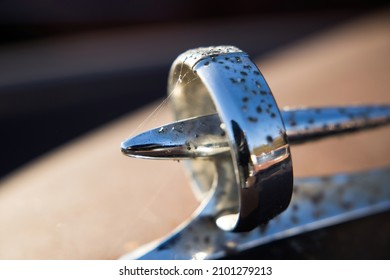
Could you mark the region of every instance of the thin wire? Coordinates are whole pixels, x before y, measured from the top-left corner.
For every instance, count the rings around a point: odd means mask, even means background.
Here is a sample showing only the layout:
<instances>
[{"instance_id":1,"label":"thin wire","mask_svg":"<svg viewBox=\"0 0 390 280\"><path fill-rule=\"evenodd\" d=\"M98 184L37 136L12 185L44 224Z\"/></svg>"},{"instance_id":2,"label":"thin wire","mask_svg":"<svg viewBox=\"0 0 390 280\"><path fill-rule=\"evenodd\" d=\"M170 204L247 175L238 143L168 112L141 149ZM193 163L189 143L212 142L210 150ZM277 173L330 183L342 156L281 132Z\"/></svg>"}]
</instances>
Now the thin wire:
<instances>
[{"instance_id":1,"label":"thin wire","mask_svg":"<svg viewBox=\"0 0 390 280\"><path fill-rule=\"evenodd\" d=\"M161 195L164 190L167 189L167 185L171 185L174 180L176 180L177 175L173 175L165 182L156 188L156 189L145 203L133 217L132 215L132 224L143 224L141 220L145 220L145 217L149 208L156 203L157 200ZM134 228L130 228L128 224L122 224L119 232L121 233L117 235L115 245L113 240L111 240L112 243L109 250L108 255L112 255L115 259L119 256L113 254L118 251L123 251L125 244L129 241L134 241L138 243L140 240L127 240L129 235L134 232ZM155 215L151 217L156 219L155 214L157 213L152 213ZM138 246L140 246L144 243L139 243ZM156 239L159 237L157 236L154 238Z\"/></svg>"},{"instance_id":2,"label":"thin wire","mask_svg":"<svg viewBox=\"0 0 390 280\"><path fill-rule=\"evenodd\" d=\"M174 88L164 100L147 116L130 134L129 137L132 137L140 128L140 127L144 126L145 123L150 120L153 115L157 114L161 109L168 101L173 93L176 89L178 85L181 80L182 71L184 62L181 65L179 75L179 79L177 80L175 85Z\"/></svg>"},{"instance_id":3,"label":"thin wire","mask_svg":"<svg viewBox=\"0 0 390 280\"><path fill-rule=\"evenodd\" d=\"M182 83L183 79L186 77L189 72L189 71L182 76L183 64L185 63L183 62L180 69L179 76L173 89L165 99L147 116L130 134L128 137L130 138L136 134L136 132L140 130L140 128L144 126L146 122L151 121L152 117L156 117L157 115L161 110L168 102L177 88L180 83ZM198 79L197 75L194 79L192 79L182 86L185 87L192 82L197 79Z\"/></svg>"}]
</instances>

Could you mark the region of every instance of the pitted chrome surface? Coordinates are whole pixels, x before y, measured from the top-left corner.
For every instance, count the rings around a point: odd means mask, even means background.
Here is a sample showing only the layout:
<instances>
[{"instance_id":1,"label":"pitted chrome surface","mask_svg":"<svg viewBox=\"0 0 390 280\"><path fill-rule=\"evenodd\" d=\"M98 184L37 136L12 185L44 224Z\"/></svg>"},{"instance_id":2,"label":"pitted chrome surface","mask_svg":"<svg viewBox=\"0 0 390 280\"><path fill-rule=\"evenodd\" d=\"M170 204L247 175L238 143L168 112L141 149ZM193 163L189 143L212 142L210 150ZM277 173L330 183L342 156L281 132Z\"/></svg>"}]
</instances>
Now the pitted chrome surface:
<instances>
[{"instance_id":1,"label":"pitted chrome surface","mask_svg":"<svg viewBox=\"0 0 390 280\"><path fill-rule=\"evenodd\" d=\"M206 161L195 157L186 164L197 193L203 193L210 189L214 183L221 188L226 188L221 182L235 182L235 187L224 189L230 198L235 196L235 207L231 207L217 213L216 221L218 225L226 230L241 231L246 231L276 216L287 207L291 197L292 189L292 166L290 152L285 129L277 104L264 78L256 66L246 54L233 47L225 46L191 50L179 56L173 64L170 73L168 91L177 120L217 113L220 119L228 141L230 154L222 157L213 157ZM216 176L214 171L224 169L230 163L229 172L224 172Z\"/></svg>"},{"instance_id":2,"label":"pitted chrome surface","mask_svg":"<svg viewBox=\"0 0 390 280\"><path fill-rule=\"evenodd\" d=\"M167 125L132 138L122 143L122 150L125 154L138 157L192 159L186 162L197 194L202 202L201 206L190 220L165 239L157 241L129 254L123 258L160 259L194 259L217 258L275 240L380 212L390 210L389 168L365 173L337 175L329 177L296 180L291 204L286 210L292 191L292 167L288 139L293 143L299 143L337 134L388 124L390 120L390 106L376 106L313 108L280 111L264 78L247 54L234 47L224 46L191 50L179 56L171 68L168 89L178 122ZM233 233L228 231L246 231L256 228L248 233Z\"/></svg>"},{"instance_id":3,"label":"pitted chrome surface","mask_svg":"<svg viewBox=\"0 0 390 280\"><path fill-rule=\"evenodd\" d=\"M242 251L276 240L311 231L316 229L341 223L377 213L390 210L390 168L350 174L341 174L333 176L314 178L296 179L293 197L290 205L287 210L267 224L257 228L247 233L233 233L220 230L209 216L202 213L193 220L185 227L162 241L159 245L141 248L122 257L124 259L208 259L221 258L227 255Z\"/></svg>"},{"instance_id":4,"label":"pitted chrome surface","mask_svg":"<svg viewBox=\"0 0 390 280\"><path fill-rule=\"evenodd\" d=\"M211 46L207 47L202 47L194 49L189 50L179 56L178 57L176 63L177 61L184 62L185 62L191 67L195 66L195 64L205 58L213 58L219 55L223 55L231 53L243 53L243 51L236 47L232 46Z\"/></svg>"}]
</instances>

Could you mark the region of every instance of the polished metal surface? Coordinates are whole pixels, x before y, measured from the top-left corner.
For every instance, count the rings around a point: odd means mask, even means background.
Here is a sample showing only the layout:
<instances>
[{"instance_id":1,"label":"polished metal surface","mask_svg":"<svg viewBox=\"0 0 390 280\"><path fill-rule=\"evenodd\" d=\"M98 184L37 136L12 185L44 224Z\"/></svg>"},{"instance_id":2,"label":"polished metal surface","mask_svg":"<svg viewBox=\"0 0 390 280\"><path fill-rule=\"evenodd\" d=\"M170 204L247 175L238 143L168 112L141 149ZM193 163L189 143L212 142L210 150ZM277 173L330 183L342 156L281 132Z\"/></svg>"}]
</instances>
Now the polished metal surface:
<instances>
[{"instance_id":1,"label":"polished metal surface","mask_svg":"<svg viewBox=\"0 0 390 280\"><path fill-rule=\"evenodd\" d=\"M333 176L297 179L294 186L294 192L290 206L280 215L266 224L248 233L233 233L220 230L215 224L213 218L207 208L199 211L187 222L169 236L140 248L123 256L122 259L215 259L238 253L273 241L278 240L349 221L390 210L390 169L386 168L350 174L338 174ZM214 193L210 200L211 204L219 202L218 194ZM376 231L381 229L372 229Z\"/></svg>"},{"instance_id":2,"label":"polished metal surface","mask_svg":"<svg viewBox=\"0 0 390 280\"><path fill-rule=\"evenodd\" d=\"M191 50L179 56L172 65L169 78L168 89L177 121L143 133L122 142L121 149L125 155L143 158L183 159L201 205L189 220L167 237L152 243L128 254L122 258L159 259L197 259L218 258L275 240L376 213L390 209L389 168L356 174L343 174L320 178L296 179L294 189L290 150L290 144L297 144L325 137L390 124L390 106L368 106L286 109L280 111L264 78L247 54L234 47L223 46ZM294 194L289 206L293 190Z\"/></svg>"},{"instance_id":3,"label":"polished metal surface","mask_svg":"<svg viewBox=\"0 0 390 280\"><path fill-rule=\"evenodd\" d=\"M156 128L142 133L126 140L121 145L123 153L129 156L142 158L177 159L188 159L200 157L213 157L219 154L230 152L230 147L227 139L223 127L217 114L213 114L179 121ZM308 108L280 110L284 121L288 138L290 144L298 144L340 134L353 132L388 124L390 123L390 106L358 106L354 107ZM257 129L262 129L262 125L258 125Z\"/></svg>"},{"instance_id":4,"label":"polished metal surface","mask_svg":"<svg viewBox=\"0 0 390 280\"><path fill-rule=\"evenodd\" d=\"M357 106L322 108L290 109L284 110L282 115L285 122L290 143L297 144L322 138L323 137L331 136L368 129L390 124L390 105L377 105L375 106Z\"/></svg>"},{"instance_id":5,"label":"polished metal surface","mask_svg":"<svg viewBox=\"0 0 390 280\"><path fill-rule=\"evenodd\" d=\"M215 157L207 161L197 157L187 162L186 165L196 186L203 190L208 190L215 184L224 189L224 194L232 203L223 208L216 216L216 222L223 230L242 231L248 231L281 213L288 205L291 198L293 178L291 158L284 125L277 105L269 87L257 67L251 60L247 54L234 47L228 46L219 46L190 50L180 55L174 62L171 68L168 84L168 93L171 97L174 112L177 120L209 114L217 113L220 119L230 147L230 154L220 157ZM263 113L257 109L263 104L268 107ZM264 123L261 130L257 129L260 123ZM215 172L220 172L222 176L216 176Z\"/></svg>"},{"instance_id":6,"label":"polished metal surface","mask_svg":"<svg viewBox=\"0 0 390 280\"><path fill-rule=\"evenodd\" d=\"M122 152L126 155L139 158L160 159L187 159L201 157L213 157L219 154L230 153L230 146L224 129L222 128L220 120L217 114L213 114L179 121L162 126L142 133L138 135L125 140L121 144Z\"/></svg>"}]
</instances>

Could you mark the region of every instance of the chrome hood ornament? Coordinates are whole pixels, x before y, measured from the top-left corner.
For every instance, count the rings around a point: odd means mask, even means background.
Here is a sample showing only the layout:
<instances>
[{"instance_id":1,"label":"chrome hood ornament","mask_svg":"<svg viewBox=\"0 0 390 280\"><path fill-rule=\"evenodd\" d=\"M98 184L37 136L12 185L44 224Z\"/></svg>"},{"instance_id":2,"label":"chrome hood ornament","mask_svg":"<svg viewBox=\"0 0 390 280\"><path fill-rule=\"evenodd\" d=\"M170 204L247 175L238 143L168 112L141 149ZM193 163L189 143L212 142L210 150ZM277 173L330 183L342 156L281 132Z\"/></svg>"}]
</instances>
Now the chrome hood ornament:
<instances>
[{"instance_id":1,"label":"chrome hood ornament","mask_svg":"<svg viewBox=\"0 0 390 280\"><path fill-rule=\"evenodd\" d=\"M376 208L390 207L390 193L384 189L384 196L348 207L338 207L345 202L334 202L331 194L344 186L336 177L330 180L336 189L318 188L316 180L311 179L302 183L298 193L307 192L301 195L294 195L292 206L288 207L293 193L293 175L290 145L318 139L342 133L360 130L390 123L390 106L368 106L288 109L280 110L262 74L246 53L232 46L221 46L195 49L185 52L176 59L170 71L168 87L177 121L143 133L122 142L121 149L125 155L142 158L179 159L188 159L185 163L194 184L194 190L202 204L193 219L162 242L154 244L149 252L144 248L126 257L165 258L209 258L220 257L233 248L243 250L249 246L270 240L288 230L298 232L316 220L338 220L355 211L363 211L373 202ZM194 232L204 237L204 246L188 249L182 242L194 236ZM310 196L318 192L323 194L323 211L316 216L314 206L310 204ZM260 226L259 230L240 234L231 232L248 232ZM362 191L356 181L356 192ZM282 227L277 221L282 221Z\"/></svg>"}]
</instances>

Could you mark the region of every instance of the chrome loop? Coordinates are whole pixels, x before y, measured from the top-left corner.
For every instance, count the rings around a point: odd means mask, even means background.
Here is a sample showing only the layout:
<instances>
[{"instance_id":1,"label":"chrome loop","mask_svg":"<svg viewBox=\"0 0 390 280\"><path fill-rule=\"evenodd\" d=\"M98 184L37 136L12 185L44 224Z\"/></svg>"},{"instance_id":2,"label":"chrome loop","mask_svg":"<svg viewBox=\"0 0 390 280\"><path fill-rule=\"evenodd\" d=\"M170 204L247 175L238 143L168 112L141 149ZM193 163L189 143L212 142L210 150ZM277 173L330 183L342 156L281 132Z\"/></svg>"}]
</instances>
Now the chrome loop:
<instances>
[{"instance_id":1,"label":"chrome loop","mask_svg":"<svg viewBox=\"0 0 390 280\"><path fill-rule=\"evenodd\" d=\"M216 223L221 229L231 231L247 231L271 219L286 209L291 199L293 183L292 162L285 127L277 104L263 76L247 54L234 47L226 46L219 47L200 48L188 51L179 56L174 62L171 68L168 86L168 94L172 94L172 101L176 119L178 120L210 114L218 113L222 127L230 146L230 154L224 154L208 159L196 158L189 160L186 164L197 191L203 198L215 183L217 187L218 202L215 207Z\"/></svg>"}]
</instances>

